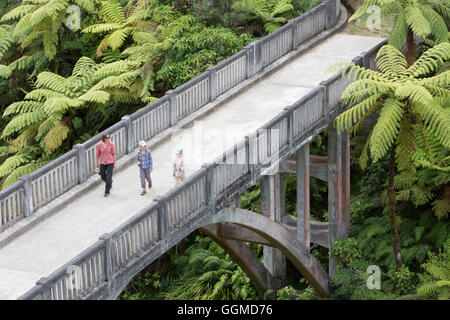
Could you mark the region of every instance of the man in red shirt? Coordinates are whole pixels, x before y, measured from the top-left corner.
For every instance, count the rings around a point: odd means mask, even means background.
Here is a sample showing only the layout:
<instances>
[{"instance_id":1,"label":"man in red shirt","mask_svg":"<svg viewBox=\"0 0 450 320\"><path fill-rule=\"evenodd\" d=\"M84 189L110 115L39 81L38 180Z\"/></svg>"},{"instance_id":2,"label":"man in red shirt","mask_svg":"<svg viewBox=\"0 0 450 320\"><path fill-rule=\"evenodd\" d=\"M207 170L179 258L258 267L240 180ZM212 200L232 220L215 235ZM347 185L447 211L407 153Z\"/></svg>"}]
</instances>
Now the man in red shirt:
<instances>
[{"instance_id":1,"label":"man in red shirt","mask_svg":"<svg viewBox=\"0 0 450 320\"><path fill-rule=\"evenodd\" d=\"M98 143L96 151L96 166L98 169L100 161L100 171L99 173L103 181L105 181L105 192L104 196L108 197L110 193L110 189L112 188L112 178L113 168L116 168L116 150L113 142L110 141L110 134L102 134L102 141Z\"/></svg>"}]
</instances>

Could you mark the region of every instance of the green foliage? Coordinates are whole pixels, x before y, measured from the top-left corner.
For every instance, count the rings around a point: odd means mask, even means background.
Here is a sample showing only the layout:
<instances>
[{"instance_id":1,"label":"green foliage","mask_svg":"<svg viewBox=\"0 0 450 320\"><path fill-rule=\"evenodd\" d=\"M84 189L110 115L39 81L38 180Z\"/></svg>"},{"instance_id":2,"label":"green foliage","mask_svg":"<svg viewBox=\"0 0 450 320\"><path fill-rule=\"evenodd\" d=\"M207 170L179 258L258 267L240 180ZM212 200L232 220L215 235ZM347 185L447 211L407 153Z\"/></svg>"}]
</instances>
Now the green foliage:
<instances>
[{"instance_id":1,"label":"green foliage","mask_svg":"<svg viewBox=\"0 0 450 320\"><path fill-rule=\"evenodd\" d=\"M138 75L128 71L129 63L123 61L106 64L97 64L89 58L83 57L78 60L73 69L72 75L66 78L50 72L43 72L38 75L36 83L36 89L26 94L25 100L13 103L6 108L3 115L12 118L3 130L2 137L7 139L11 147L9 152L20 151L6 160L0 168L0 178L12 174L17 177L13 170L21 170L20 167L37 159L30 154L25 157L19 157L21 148L28 147L41 148L43 154L50 155L56 151L68 137L69 133L73 130L71 119L78 113L93 105L105 105L117 92L111 89L119 87L126 88L129 82ZM14 140L10 140L13 136L17 136ZM10 178L8 182L15 182ZM39 152L33 154L40 156ZM15 161L11 159L21 159Z\"/></svg>"},{"instance_id":2,"label":"green foliage","mask_svg":"<svg viewBox=\"0 0 450 320\"><path fill-rule=\"evenodd\" d=\"M427 39L430 35L433 40L433 44L438 44L444 42L448 42L448 29L445 21L449 19L450 6L447 0L426 0L422 1L408 0L403 1L387 0L365 0L362 5L352 16L349 21L355 20L361 17L365 14L370 6L374 5L380 8L382 13L396 13L394 24L389 36L389 44L401 50L403 44L406 39L408 29L411 30L423 40Z\"/></svg>"},{"instance_id":3,"label":"green foliage","mask_svg":"<svg viewBox=\"0 0 450 320\"><path fill-rule=\"evenodd\" d=\"M428 252L428 259L426 263L422 264L422 268L427 272L421 277L421 284L417 289L417 294L424 297L428 298L446 300L450 299L450 239L448 239L437 255L432 252Z\"/></svg>"},{"instance_id":4,"label":"green foliage","mask_svg":"<svg viewBox=\"0 0 450 320\"><path fill-rule=\"evenodd\" d=\"M392 146L400 144L402 149L416 150L410 138L403 138L402 132L413 123L422 130L428 130L442 146L448 149L450 145L450 137L446 129L450 124L449 116L439 102L448 93L446 88L449 84L448 72L441 75L429 77L425 79L417 78L429 75L432 71L437 71L442 64L450 59L450 47L449 43L443 43L429 50L410 67L406 70L406 61L403 55L394 47L387 45L382 47L377 54L377 66L380 72L369 70L353 65L345 68L349 78L353 77L357 79L344 90L341 100L343 104L351 107L336 118L336 126L340 131L359 125L358 121L363 120L371 113L378 110L380 116L369 137L369 146L370 154L374 162L383 157ZM408 154L403 157L397 157L397 167L411 167L411 158ZM364 162L362 167L366 167Z\"/></svg>"},{"instance_id":5,"label":"green foliage","mask_svg":"<svg viewBox=\"0 0 450 320\"><path fill-rule=\"evenodd\" d=\"M362 254L361 249L354 238L349 238L347 239L333 242L329 252L330 257L336 260L337 263L341 265L347 265L353 261L357 259L362 259Z\"/></svg>"},{"instance_id":6,"label":"green foliage","mask_svg":"<svg viewBox=\"0 0 450 320\"><path fill-rule=\"evenodd\" d=\"M58 34L63 25L67 15L67 8L73 4L79 5L82 9L90 13L94 12L95 6L95 0L84 0L80 1L58 0L40 1L37 3L33 0L24 0L21 5L8 12L0 20L2 23L19 20L15 25L12 34L14 41L18 41L22 48L26 48L34 41L40 41L43 45L45 56L51 61L56 55L59 38Z\"/></svg>"},{"instance_id":7,"label":"green foliage","mask_svg":"<svg viewBox=\"0 0 450 320\"><path fill-rule=\"evenodd\" d=\"M271 33L287 22L290 16L292 17L294 7L292 4L292 0L238 0L232 6L238 11L245 13L250 21L254 20L263 25L264 29L267 33Z\"/></svg>"},{"instance_id":8,"label":"green foliage","mask_svg":"<svg viewBox=\"0 0 450 320\"><path fill-rule=\"evenodd\" d=\"M175 279L169 288L159 296L165 299L190 300L194 299L200 300L247 299L254 299L257 297L256 290L251 283L249 278L245 274L231 259L224 251L223 249L210 239L197 236L194 244L189 247L186 251L186 255L175 255L171 257L171 263L173 267L172 275Z\"/></svg>"}]
</instances>

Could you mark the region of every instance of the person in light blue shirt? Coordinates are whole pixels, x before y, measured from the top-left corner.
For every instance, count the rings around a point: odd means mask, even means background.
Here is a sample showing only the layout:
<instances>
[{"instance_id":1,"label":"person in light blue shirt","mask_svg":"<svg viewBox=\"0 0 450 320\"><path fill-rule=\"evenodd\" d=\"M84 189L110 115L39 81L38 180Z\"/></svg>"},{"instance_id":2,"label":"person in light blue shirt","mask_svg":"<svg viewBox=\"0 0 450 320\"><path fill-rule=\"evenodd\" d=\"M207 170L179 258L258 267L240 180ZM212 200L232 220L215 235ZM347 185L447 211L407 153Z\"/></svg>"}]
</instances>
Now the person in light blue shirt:
<instances>
[{"instance_id":1,"label":"person in light blue shirt","mask_svg":"<svg viewBox=\"0 0 450 320\"><path fill-rule=\"evenodd\" d=\"M141 185L142 189L141 196L145 195L147 193L146 188L146 180L147 180L149 190L152 186L151 174L153 167L153 163L151 153L147 148L147 145L145 141L139 141L139 150L136 157L136 162L140 170L140 177Z\"/></svg>"}]
</instances>

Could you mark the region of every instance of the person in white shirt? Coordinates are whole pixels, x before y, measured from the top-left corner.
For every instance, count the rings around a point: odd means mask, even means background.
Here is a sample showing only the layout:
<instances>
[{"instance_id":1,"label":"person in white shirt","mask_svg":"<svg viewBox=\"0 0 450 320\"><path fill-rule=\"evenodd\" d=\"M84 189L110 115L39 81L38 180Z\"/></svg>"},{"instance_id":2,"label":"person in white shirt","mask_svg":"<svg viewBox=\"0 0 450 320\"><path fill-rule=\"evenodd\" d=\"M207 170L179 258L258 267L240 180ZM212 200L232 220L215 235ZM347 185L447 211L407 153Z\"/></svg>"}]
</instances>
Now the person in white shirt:
<instances>
[{"instance_id":1,"label":"person in white shirt","mask_svg":"<svg viewBox=\"0 0 450 320\"><path fill-rule=\"evenodd\" d=\"M176 156L173 163L173 176L175 179L175 185L177 185L185 180L185 171L183 157L183 151L184 150L180 149L176 151Z\"/></svg>"}]
</instances>

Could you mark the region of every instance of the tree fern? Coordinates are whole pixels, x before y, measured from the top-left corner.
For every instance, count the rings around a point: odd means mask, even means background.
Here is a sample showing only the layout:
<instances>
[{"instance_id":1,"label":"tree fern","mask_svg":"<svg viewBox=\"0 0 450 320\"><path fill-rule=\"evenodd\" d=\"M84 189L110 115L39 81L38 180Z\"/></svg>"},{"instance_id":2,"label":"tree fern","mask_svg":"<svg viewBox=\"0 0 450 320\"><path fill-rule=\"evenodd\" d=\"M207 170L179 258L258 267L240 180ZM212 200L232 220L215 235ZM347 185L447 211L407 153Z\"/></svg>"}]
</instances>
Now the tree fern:
<instances>
[{"instance_id":1,"label":"tree fern","mask_svg":"<svg viewBox=\"0 0 450 320\"><path fill-rule=\"evenodd\" d=\"M413 141L411 129L411 116L403 120L403 113L413 114L412 119L417 118L423 119L423 122L418 121L417 126L422 126L432 133L445 148L450 148L450 136L448 132L450 117L438 103L435 99L436 91L428 91L425 84L433 83L436 87L444 89L450 84L448 77L439 75L428 78L428 82L424 82L423 78L417 79L411 77L415 75L422 76L438 69L444 62L449 60L450 44L444 43L426 52L410 68L406 68L406 61L401 53L390 45L383 46L378 53L376 63L382 77L373 72L369 73L372 78L368 78L364 71L352 72L355 68L354 64L346 67L347 76L356 77L356 81L350 84L343 92L341 102L345 105L350 105L350 108L337 117L335 122L339 131L347 129L355 125L374 104L382 101L380 116L370 135L369 151L373 161L377 161L384 156L393 145L397 145L397 163L400 170L412 167L411 152L407 152L417 144ZM406 129L407 124L410 129Z\"/></svg>"},{"instance_id":2,"label":"tree fern","mask_svg":"<svg viewBox=\"0 0 450 320\"><path fill-rule=\"evenodd\" d=\"M360 18L367 13L368 7L374 5L380 7L383 13L396 13L394 24L389 36L389 44L399 49L401 49L407 37L409 29L423 40L431 35L435 44L444 42L448 42L447 30L445 20L449 20L450 6L447 0L425 0L421 1L411 0L400 1L390 0L365 0L361 6L352 16L348 21L352 21ZM417 49L407 46L408 50L415 50Z\"/></svg>"},{"instance_id":3,"label":"tree fern","mask_svg":"<svg viewBox=\"0 0 450 320\"><path fill-rule=\"evenodd\" d=\"M68 7L73 4L79 5L82 9L92 13L95 5L95 0L52 0L42 1L24 0L22 5L15 8L2 17L1 22L8 22L18 20L14 27L12 35L24 48L28 47L33 41L40 39L44 48L45 56L52 61L56 53L56 49L59 39L59 32L66 18L66 12Z\"/></svg>"},{"instance_id":4,"label":"tree fern","mask_svg":"<svg viewBox=\"0 0 450 320\"><path fill-rule=\"evenodd\" d=\"M266 32L270 33L274 31L287 22L287 15L295 9L292 4L292 0L271 0L267 1L259 0L242 0L232 4L236 11L237 10L246 13L250 19L260 21L263 25Z\"/></svg>"},{"instance_id":5,"label":"tree fern","mask_svg":"<svg viewBox=\"0 0 450 320\"><path fill-rule=\"evenodd\" d=\"M423 269L427 272L428 276L423 277L422 284L417 290L417 293L422 296L430 298L436 298L446 300L450 299L450 240L447 240L442 250L437 254L430 252L428 254L428 261L422 265Z\"/></svg>"},{"instance_id":6,"label":"tree fern","mask_svg":"<svg viewBox=\"0 0 450 320\"><path fill-rule=\"evenodd\" d=\"M72 130L72 120L78 110L82 110L93 106L104 105L115 95L121 86L125 89L117 94L125 101L124 95L130 95L127 85L139 75L136 71L122 73L127 69L121 63L103 64L96 64L91 58L83 57L75 64L71 76L65 77L46 71L39 74L36 81L36 89L27 93L24 100L10 104L5 110L3 116L12 117L3 129L2 137L9 140L12 147L19 137L30 146L39 144L41 152L27 158L29 160L20 162L8 162L10 170L4 171L6 176L15 169L22 165L27 165L38 159L36 156L51 155L62 146ZM28 134L30 126L34 128L33 139L26 140L24 134ZM9 184L20 170L11 178L7 178ZM15 159L16 154L11 154L6 161L10 158ZM13 169L12 163L17 165ZM113 74L117 76L108 76Z\"/></svg>"}]
</instances>

